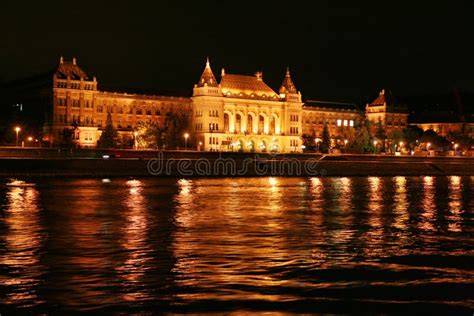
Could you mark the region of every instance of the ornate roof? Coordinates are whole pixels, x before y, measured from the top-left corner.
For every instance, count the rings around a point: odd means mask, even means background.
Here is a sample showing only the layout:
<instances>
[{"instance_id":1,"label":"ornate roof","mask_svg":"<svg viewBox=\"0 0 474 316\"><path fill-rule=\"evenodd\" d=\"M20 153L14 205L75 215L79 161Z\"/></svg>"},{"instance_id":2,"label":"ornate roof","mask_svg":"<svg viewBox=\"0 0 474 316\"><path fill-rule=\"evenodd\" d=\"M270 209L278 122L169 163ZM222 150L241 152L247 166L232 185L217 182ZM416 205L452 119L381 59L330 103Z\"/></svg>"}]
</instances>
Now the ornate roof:
<instances>
[{"instance_id":1,"label":"ornate roof","mask_svg":"<svg viewBox=\"0 0 474 316\"><path fill-rule=\"evenodd\" d=\"M257 97L263 97L261 96L272 97L277 96L276 92L271 89L262 79L260 73L258 73L259 76L238 75L234 74L225 74L222 78L220 84L222 92L226 95L244 96Z\"/></svg>"},{"instance_id":2,"label":"ornate roof","mask_svg":"<svg viewBox=\"0 0 474 316\"><path fill-rule=\"evenodd\" d=\"M55 74L58 78L65 79L69 77L70 79L77 80L83 79L86 80L90 80L86 72L77 65L76 60L74 57L72 61L64 61L62 57L61 57L58 65L55 71Z\"/></svg>"},{"instance_id":3,"label":"ornate roof","mask_svg":"<svg viewBox=\"0 0 474 316\"><path fill-rule=\"evenodd\" d=\"M386 94L384 89L382 89L378 96L375 100L368 104L368 106L381 106L388 105L389 102L386 101L388 101L388 97Z\"/></svg>"},{"instance_id":4,"label":"ornate roof","mask_svg":"<svg viewBox=\"0 0 474 316\"><path fill-rule=\"evenodd\" d=\"M218 85L214 75L210 66L209 58L207 58L206 65L204 70L197 84L198 87L202 87L206 85L209 86L213 87L217 87Z\"/></svg>"},{"instance_id":5,"label":"ornate roof","mask_svg":"<svg viewBox=\"0 0 474 316\"><path fill-rule=\"evenodd\" d=\"M291 78L290 71L288 67L284 79L279 90L280 93L298 93L296 88Z\"/></svg>"}]
</instances>

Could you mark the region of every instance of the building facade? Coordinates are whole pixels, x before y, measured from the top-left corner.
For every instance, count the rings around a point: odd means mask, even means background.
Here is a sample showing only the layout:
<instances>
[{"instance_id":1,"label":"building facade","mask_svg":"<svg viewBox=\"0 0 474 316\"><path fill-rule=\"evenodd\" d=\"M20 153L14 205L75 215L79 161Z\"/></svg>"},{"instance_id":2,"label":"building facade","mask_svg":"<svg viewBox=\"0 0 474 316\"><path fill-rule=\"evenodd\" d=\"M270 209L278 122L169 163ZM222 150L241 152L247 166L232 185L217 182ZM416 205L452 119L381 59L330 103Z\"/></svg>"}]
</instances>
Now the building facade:
<instances>
[{"instance_id":1,"label":"building facade","mask_svg":"<svg viewBox=\"0 0 474 316\"><path fill-rule=\"evenodd\" d=\"M73 129L73 140L79 147L95 147L107 120L107 114L111 114L113 124L117 129L122 143L127 144L133 143L134 131L138 124L148 122L153 122L159 125L165 125L167 115L171 109L181 108L190 112L190 98L132 94L98 90L98 80L94 77L90 77L78 66L75 58L71 61L65 61L61 58L59 64L53 74L52 89L52 110L50 114L49 124L45 124L44 140L54 144L60 141L64 129Z\"/></svg>"},{"instance_id":2,"label":"building facade","mask_svg":"<svg viewBox=\"0 0 474 316\"><path fill-rule=\"evenodd\" d=\"M134 132L140 123L152 122L160 126L166 126L169 112L179 109L188 113L191 124L189 133L193 134L198 149L208 151L285 152L302 152L302 135L307 134L320 137L326 124L336 145L338 139L354 133L355 128L366 118L374 124L380 122L388 132L397 128L401 129L407 126L407 114L391 108L383 90L376 100L366 106L365 112L358 110L354 104L332 102L310 101L303 102L302 95L295 86L288 68L285 74L280 87L277 92L265 83L262 72L257 72L252 76L226 73L222 68L220 82L215 77L208 59L198 82L195 85L191 97L177 97L154 95L133 94L100 90L97 79L88 75L77 63L75 58L68 62L61 58L52 75L51 108L48 112L42 139L52 144L58 144L65 129L73 130L73 140L79 147L95 147L104 128L109 113L125 147L133 145L134 139Z\"/></svg>"}]
</instances>

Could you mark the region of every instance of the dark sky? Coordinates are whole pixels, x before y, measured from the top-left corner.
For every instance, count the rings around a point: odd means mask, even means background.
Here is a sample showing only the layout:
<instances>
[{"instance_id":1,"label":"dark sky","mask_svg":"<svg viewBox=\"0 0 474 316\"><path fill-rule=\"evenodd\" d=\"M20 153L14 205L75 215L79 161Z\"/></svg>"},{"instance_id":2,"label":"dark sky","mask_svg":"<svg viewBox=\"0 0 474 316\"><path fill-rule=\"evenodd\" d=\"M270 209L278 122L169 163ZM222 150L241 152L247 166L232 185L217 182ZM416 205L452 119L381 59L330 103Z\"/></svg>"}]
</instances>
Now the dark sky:
<instances>
[{"instance_id":1,"label":"dark sky","mask_svg":"<svg viewBox=\"0 0 474 316\"><path fill-rule=\"evenodd\" d=\"M262 70L266 81L277 90L288 64L291 68L294 81L306 99L328 99L346 101L360 101L376 94L382 88L390 88L395 95L414 95L452 91L454 85L460 90L474 91L474 1L312 1L203 1L37 1L3 0L0 5L0 77L6 80L22 77L45 71L54 66L60 55L77 57L79 64L89 73L97 76L99 83L110 86L152 89L160 91L189 94L202 71L206 56L210 57L214 73L218 75L222 66L229 73L253 74L257 70Z\"/></svg>"}]
</instances>

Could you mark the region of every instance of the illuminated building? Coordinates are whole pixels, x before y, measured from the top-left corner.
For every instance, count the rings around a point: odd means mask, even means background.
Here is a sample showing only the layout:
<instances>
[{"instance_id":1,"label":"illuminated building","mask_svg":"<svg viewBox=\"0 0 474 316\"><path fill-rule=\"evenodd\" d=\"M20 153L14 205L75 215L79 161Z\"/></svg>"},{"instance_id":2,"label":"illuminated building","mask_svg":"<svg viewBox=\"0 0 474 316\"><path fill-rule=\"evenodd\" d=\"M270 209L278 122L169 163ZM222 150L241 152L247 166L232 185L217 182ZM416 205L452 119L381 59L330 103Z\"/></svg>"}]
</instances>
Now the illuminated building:
<instances>
[{"instance_id":1,"label":"illuminated building","mask_svg":"<svg viewBox=\"0 0 474 316\"><path fill-rule=\"evenodd\" d=\"M408 121L408 113L402 109L396 107L390 94L387 94L383 89L375 100L370 103L366 104L366 117L371 124L372 131L375 132L379 125L381 124L384 130L386 135L395 130L400 130L406 128Z\"/></svg>"},{"instance_id":2,"label":"illuminated building","mask_svg":"<svg viewBox=\"0 0 474 316\"><path fill-rule=\"evenodd\" d=\"M302 95L295 86L289 68L285 73L278 92L265 83L262 72L257 72L253 75L244 75L227 73L222 69L219 82L215 77L208 59L201 76L193 88L192 97L181 97L139 94L101 90L97 79L84 71L78 64L75 58L68 62L61 57L56 67L52 72L42 76L41 86L34 83L22 87L15 97L28 95L34 85L35 104L25 99L25 103L34 105L36 121L43 126L43 141L53 145L60 144L65 130L71 130L74 143L79 147L95 147L106 123L108 113L111 113L112 123L118 131L120 140L125 148L131 148L134 143L134 132L140 123L152 122L163 128L167 123L167 117L171 111L181 110L189 114L191 122L191 133L200 150L213 151L279 152L302 152L302 135L306 134L321 137L323 128L326 124L334 142L356 128L365 116L373 123L381 122L387 133L396 128L404 128L407 124L407 114L393 107L382 90L378 98L366 106L365 112L358 110L354 104L335 102L311 101L303 102Z\"/></svg>"}]
</instances>

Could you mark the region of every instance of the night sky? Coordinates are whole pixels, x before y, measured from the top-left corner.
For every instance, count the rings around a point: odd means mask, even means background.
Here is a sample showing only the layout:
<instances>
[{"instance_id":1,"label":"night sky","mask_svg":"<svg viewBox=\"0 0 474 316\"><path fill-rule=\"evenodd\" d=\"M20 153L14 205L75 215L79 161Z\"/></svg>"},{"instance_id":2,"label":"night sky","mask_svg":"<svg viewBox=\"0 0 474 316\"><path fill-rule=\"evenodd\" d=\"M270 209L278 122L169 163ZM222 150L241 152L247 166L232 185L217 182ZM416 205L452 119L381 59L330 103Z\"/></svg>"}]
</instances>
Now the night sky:
<instances>
[{"instance_id":1,"label":"night sky","mask_svg":"<svg viewBox=\"0 0 474 316\"><path fill-rule=\"evenodd\" d=\"M251 74L258 70L263 70L264 80L277 90L283 78L286 66L290 66L295 83L305 99L337 100L359 102L376 95L381 88L388 88L396 95L418 95L450 92L455 87L462 91L474 92L474 1L372 1L362 4L357 1L285 1L72 1L7 1L0 3L0 77L5 80L28 76L51 69L62 54L68 59L77 56L78 62L89 74L96 75L101 87L152 89L168 94L190 95L194 83L198 80L208 55L215 74L219 75L222 66L228 73Z\"/></svg>"}]
</instances>

